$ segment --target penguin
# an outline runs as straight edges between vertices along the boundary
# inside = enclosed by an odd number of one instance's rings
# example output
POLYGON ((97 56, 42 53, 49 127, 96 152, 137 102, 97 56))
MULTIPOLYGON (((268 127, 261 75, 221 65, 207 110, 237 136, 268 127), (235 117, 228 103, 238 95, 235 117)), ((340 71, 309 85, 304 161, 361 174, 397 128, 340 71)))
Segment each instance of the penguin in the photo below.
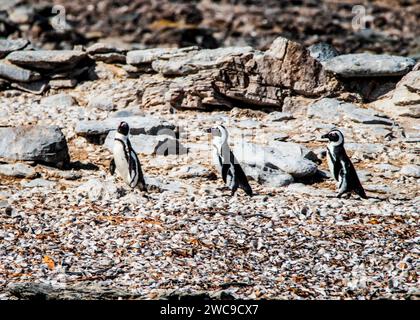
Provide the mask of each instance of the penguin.
POLYGON ((330 140, 327 147, 327 159, 329 168, 332 176, 338 183, 339 188, 337 197, 340 198, 345 193, 353 191, 358 194, 362 198, 367 199, 366 194, 361 184, 354 167, 344 148, 344 135, 337 129, 333 129, 328 133, 320 137, 330 140))
POLYGON ((110 164, 110 171, 113 176, 115 172, 132 188, 139 187, 141 191, 147 192, 147 189, 138 157, 132 146, 128 137, 129 131, 129 125, 123 121, 119 125, 115 134, 113 150, 113 158, 110 164))
POLYGON ((213 140, 213 145, 212 143, 213 150, 212 155, 214 164, 221 175, 224 182, 229 189, 231 189, 231 196, 233 196, 237 190, 239 188, 243 189, 248 196, 252 196, 253 193, 245 174, 239 163, 230 149, 228 143, 228 130, 222 125, 213 128, 207 129, 206 132, 211 133, 213 140))

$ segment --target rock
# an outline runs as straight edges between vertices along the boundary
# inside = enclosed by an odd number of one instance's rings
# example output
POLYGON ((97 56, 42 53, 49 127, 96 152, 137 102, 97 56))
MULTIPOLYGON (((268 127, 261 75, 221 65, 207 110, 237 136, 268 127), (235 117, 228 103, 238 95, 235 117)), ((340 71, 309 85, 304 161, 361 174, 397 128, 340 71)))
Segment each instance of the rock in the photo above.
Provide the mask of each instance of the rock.
POLYGON ((259 145, 244 142, 234 147, 233 151, 239 162, 244 163, 251 166, 260 168, 262 170, 266 168, 278 169, 293 176, 295 178, 301 178, 311 176, 317 171, 317 165, 311 161, 300 156, 283 153, 281 149, 261 146, 259 145))
POLYGON ((335 57, 339 55, 339 54, 335 48, 331 45, 327 43, 318 43, 308 47, 311 57, 322 63, 335 57))
POLYGON ((103 94, 99 95, 90 95, 88 105, 90 108, 94 108, 107 111, 111 111, 115 109, 117 107, 116 106, 113 100, 112 96, 106 95, 107 94, 103 94))
POLYGON ((13 81, 22 82, 31 82, 37 80, 41 78, 41 75, 38 73, 30 70, 24 69, 14 65, 0 61, 0 77, 6 79, 13 81))
POLYGON ((48 188, 52 188, 56 186, 56 182, 52 181, 50 181, 40 178, 35 179, 30 181, 31 182, 21 181, 21 185, 26 188, 33 188, 37 187, 48 188))
POLYGON ((148 188, 148 190, 155 190, 160 192, 164 191, 168 191, 172 193, 182 193, 190 189, 188 185, 182 184, 184 183, 174 181, 169 183, 163 182, 159 179, 154 177, 147 177, 146 175, 145 180, 146 184, 148 188))
POLYGON ((26 82, 21 82, 11 83, 11 86, 20 90, 34 94, 38 94, 39 95, 44 93, 48 88, 48 81, 46 80, 40 80, 38 81, 30 82, 24 83, 26 82))
POLYGON ((216 178, 216 177, 213 172, 212 172, 205 167, 200 165, 195 164, 191 165, 187 165, 182 167, 178 170, 170 174, 173 176, 183 179, 187 179, 202 178, 212 179, 216 178))
POLYGON ((245 174, 260 184, 267 187, 276 188, 285 186, 290 184, 294 182, 293 176, 280 170, 267 167, 259 168, 261 167, 244 164, 243 167, 245 174))
MULTIPOLYGON (((137 135, 133 135, 130 137, 130 141, 134 150, 141 153, 151 155, 182 155, 188 153, 188 149, 183 146, 178 140, 170 136, 164 135, 151 135, 139 134, 137 135)), ((113 147, 114 143, 115 130, 111 130, 108 134, 105 141, 104 146, 111 151, 113 147)))
POLYGON ((400 171, 400 174, 405 176, 417 178, 420 178, 420 166, 418 165, 413 165, 409 164, 403 166, 400 171))
POLYGON ((46 163, 61 167, 65 165, 69 162, 70 158, 68 151, 67 143, 65 137, 61 131, 57 126, 45 126, 27 125, 29 126, 6 127, 0 128, 0 157, 11 160, 37 161, 46 163))
POLYGON ((376 77, 399 76, 407 74, 412 69, 415 64, 415 60, 413 59, 404 57, 387 55, 377 55, 365 53, 357 53, 355 54, 348 54, 335 57, 324 62, 325 69, 343 77, 376 77))
POLYGON ((95 43, 87 48, 86 51, 89 54, 93 55, 97 54, 114 53, 123 53, 127 50, 122 50, 113 46, 109 44, 103 43, 95 43))
POLYGON ((383 144, 367 143, 345 143, 345 148, 346 150, 350 150, 355 152, 359 152, 365 154, 371 155, 379 153, 383 153, 385 151, 385 147, 383 144))
POLYGON ((91 56, 94 60, 99 61, 110 64, 125 64, 126 62, 126 56, 123 54, 112 52, 114 53, 106 53, 96 54, 92 56, 91 56))
POLYGON ((17 51, 10 53, 7 57, 8 60, 17 65, 30 68, 44 70, 53 70, 57 68, 64 67, 67 69, 70 69, 74 67, 83 59, 87 57, 86 53, 82 51, 70 50, 38 50, 36 51, 17 51))
POLYGON ((78 82, 77 79, 71 78, 73 79, 54 79, 49 81, 49 86, 53 89, 70 88, 75 88, 78 82))
POLYGON ((131 65, 136 66, 146 64, 150 64, 156 59, 165 54, 173 52, 175 49, 158 48, 155 48, 151 49, 137 50, 129 51, 127 54, 127 63, 131 65))
POLYGON ((152 64, 152 68, 156 71, 166 76, 180 76, 193 73, 204 69, 215 68, 225 59, 229 56, 239 55, 251 52, 254 50, 250 47, 224 47, 226 48, 210 49, 204 49, 196 51, 188 51, 181 54, 177 51, 159 56, 152 64))
POLYGON ((0 58, 2 58, 7 55, 11 52, 21 50, 25 48, 29 43, 29 41, 25 39, 0 39, 0 58))
POLYGON ((175 126, 163 120, 157 118, 138 116, 131 116, 133 117, 115 118, 109 118, 101 121, 91 120, 79 122, 76 126, 75 130, 78 135, 86 138, 91 142, 99 144, 103 144, 109 131, 116 129, 121 121, 126 121, 130 127, 130 135, 146 134, 149 135, 168 134, 172 136, 175 126))
POLYGON ((57 94, 49 96, 46 97, 41 99, 40 104, 51 107, 57 107, 55 106, 66 107, 70 107, 77 104, 75 99, 71 95, 62 93, 61 94, 57 94))
POLYGON ((325 121, 336 123, 341 119, 345 117, 350 119, 355 122, 359 123, 370 124, 379 124, 392 125, 395 123, 393 121, 383 117, 377 115, 377 112, 371 109, 360 108, 353 104, 345 102, 340 101, 336 99, 330 98, 324 98, 308 106, 307 113, 308 117, 314 117, 319 118, 325 121))
POLYGON ((293 115, 291 113, 287 112, 280 112, 277 111, 269 113, 266 117, 267 121, 276 122, 288 120, 294 119, 293 115))
POLYGON ((11 177, 32 179, 38 176, 38 173, 35 171, 33 167, 21 163, 17 163, 15 164, 0 164, 0 175, 11 176, 11 177))
POLYGON ((412 71, 403 77, 397 84, 392 99, 393 103, 398 106, 419 105, 420 103, 420 71, 412 71))
POLYGON ((93 178, 82 184, 76 189, 77 194, 88 197, 92 201, 104 201, 112 199, 117 199, 123 197, 126 193, 125 189, 117 185, 113 177, 109 177, 111 178, 104 180, 93 178))
POLYGON ((400 168, 396 166, 385 163, 380 163, 382 164, 378 164, 374 165, 374 168, 379 171, 384 172, 393 172, 400 171, 400 168))

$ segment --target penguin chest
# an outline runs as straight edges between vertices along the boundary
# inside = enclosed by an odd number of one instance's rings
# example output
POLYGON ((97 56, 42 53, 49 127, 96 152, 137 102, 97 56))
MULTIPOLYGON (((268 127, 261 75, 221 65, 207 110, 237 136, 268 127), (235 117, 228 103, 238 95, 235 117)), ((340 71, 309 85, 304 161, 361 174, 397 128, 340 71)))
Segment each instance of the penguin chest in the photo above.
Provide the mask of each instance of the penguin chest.
POLYGON ((333 179, 335 179, 334 170, 334 166, 336 159, 334 154, 334 150, 330 150, 332 149, 329 147, 328 148, 327 157, 327 161, 329 169, 333 179))
POLYGON ((115 141, 113 149, 113 152, 116 170, 117 174, 127 183, 130 183, 129 162, 129 157, 128 153, 126 156, 126 151, 124 146, 121 142, 117 141, 115 141))
POLYGON ((223 163, 223 161, 220 154, 219 153, 216 146, 213 145, 212 156, 213 163, 216 168, 221 175, 222 171, 222 167, 221 162, 223 163))

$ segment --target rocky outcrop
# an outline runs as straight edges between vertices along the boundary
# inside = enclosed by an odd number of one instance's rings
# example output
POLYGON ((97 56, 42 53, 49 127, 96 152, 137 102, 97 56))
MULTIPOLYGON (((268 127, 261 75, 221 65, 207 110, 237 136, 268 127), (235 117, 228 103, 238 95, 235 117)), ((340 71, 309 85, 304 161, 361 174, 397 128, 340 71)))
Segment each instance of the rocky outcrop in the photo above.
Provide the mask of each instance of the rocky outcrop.
POLYGON ((19 126, 17 127, 10 127, 0 128, 0 158, 3 158, 7 160, 18 160, 42 162, 59 167, 63 167, 69 162, 70 158, 68 151, 67 143, 65 137, 59 128, 55 126, 50 127, 44 126, 19 126))

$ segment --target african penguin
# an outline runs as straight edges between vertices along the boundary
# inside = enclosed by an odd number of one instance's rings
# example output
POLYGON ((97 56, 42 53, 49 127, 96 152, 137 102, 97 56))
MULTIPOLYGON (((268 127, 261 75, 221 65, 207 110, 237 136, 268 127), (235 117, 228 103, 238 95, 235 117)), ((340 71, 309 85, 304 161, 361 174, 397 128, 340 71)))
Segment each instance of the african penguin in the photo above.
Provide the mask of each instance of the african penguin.
POLYGON ((123 121, 119 125, 115 134, 113 149, 113 158, 110 164, 110 171, 112 176, 116 170, 118 174, 131 188, 139 187, 141 191, 147 191, 146 185, 138 157, 132 147, 128 137, 129 131, 129 125, 123 121))
POLYGON ((355 191, 361 198, 368 199, 358 177, 355 169, 349 157, 348 157, 344 148, 344 135, 337 129, 333 129, 328 133, 321 137, 329 140, 327 148, 327 158, 328 164, 331 174, 338 183, 339 187, 339 192, 337 196, 339 198, 345 193, 355 191))
POLYGON ((212 145, 213 149, 212 155, 214 164, 220 173, 225 183, 231 190, 232 197, 239 188, 243 189, 247 195, 252 196, 253 193, 245 174, 239 163, 230 149, 228 143, 228 131, 223 125, 205 130, 212 135, 213 141, 212 145))

